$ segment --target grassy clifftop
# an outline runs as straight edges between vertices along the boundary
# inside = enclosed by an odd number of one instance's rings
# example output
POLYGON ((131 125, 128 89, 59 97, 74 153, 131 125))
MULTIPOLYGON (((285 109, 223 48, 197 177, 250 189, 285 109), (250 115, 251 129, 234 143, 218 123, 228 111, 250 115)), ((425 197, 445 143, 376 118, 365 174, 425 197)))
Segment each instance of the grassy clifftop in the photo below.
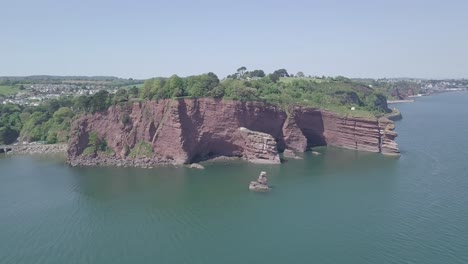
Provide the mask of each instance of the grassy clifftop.
POLYGON ((272 74, 265 76, 262 71, 258 70, 251 73, 246 72, 221 80, 213 73, 199 75, 182 78, 175 75, 168 78, 154 78, 146 80, 141 87, 134 86, 122 88, 114 94, 102 90, 90 96, 67 97, 49 101, 37 107, 30 106, 0 105, 0 143, 7 144, 14 142, 18 137, 22 140, 33 141, 44 141, 48 143, 64 142, 68 141, 68 132, 72 120, 81 113, 93 113, 106 110, 110 105, 123 104, 137 100, 154 100, 174 98, 223 98, 227 100, 258 101, 279 106, 286 110, 293 106, 307 106, 331 111, 344 116, 371 118, 384 115, 392 111, 387 107, 386 96, 380 90, 362 82, 354 81, 344 77, 326 78, 299 78, 287 77, 285 70, 279 70, 272 74))
POLYGON ((385 94, 369 86, 343 77, 331 78, 295 78, 289 77, 271 78, 270 76, 249 78, 227 78, 221 81, 212 73, 182 78, 174 75, 169 78, 154 78, 146 81, 139 93, 140 99, 191 98, 209 97, 248 101, 260 101, 284 107, 299 105, 325 109, 343 114, 347 114, 359 116, 373 116, 390 112, 387 106, 385 94))

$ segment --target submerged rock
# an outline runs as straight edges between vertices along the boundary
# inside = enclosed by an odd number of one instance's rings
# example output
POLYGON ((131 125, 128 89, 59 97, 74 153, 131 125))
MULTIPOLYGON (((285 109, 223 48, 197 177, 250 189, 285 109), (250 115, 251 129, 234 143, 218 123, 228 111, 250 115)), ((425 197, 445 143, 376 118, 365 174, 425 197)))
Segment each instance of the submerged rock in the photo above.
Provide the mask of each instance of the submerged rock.
POLYGON ((283 156, 286 158, 297 159, 301 159, 303 158, 296 155, 296 154, 293 150, 289 149, 285 149, 283 153, 283 156))
POLYGON ((200 164, 196 163, 191 163, 189 167, 191 168, 198 169, 204 169, 204 166, 200 164))
POLYGON ((267 185, 259 184, 258 182, 254 181, 252 181, 249 186, 249 190, 254 191, 259 191, 263 192, 265 191, 269 191, 270 189, 267 185))

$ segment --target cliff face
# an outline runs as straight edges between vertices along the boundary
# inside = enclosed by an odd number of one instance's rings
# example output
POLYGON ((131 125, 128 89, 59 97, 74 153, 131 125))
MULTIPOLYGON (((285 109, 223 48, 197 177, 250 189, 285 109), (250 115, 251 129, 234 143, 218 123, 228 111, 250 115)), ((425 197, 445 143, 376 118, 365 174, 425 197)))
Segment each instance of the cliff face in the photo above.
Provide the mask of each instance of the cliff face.
POLYGON ((389 154, 398 152, 396 144, 393 140, 396 136, 392 121, 388 120, 381 124, 379 120, 368 120, 356 118, 345 118, 333 113, 309 108, 296 107, 288 114, 280 108, 256 102, 243 102, 212 99, 181 99, 171 100, 150 101, 142 103, 135 102, 130 106, 115 106, 104 112, 80 117, 72 126, 68 154, 70 165, 96 164, 91 161, 98 160, 105 163, 118 163, 123 161, 145 159, 145 164, 168 163, 178 164, 195 162, 219 156, 231 156, 242 157, 252 162, 279 163, 278 151, 289 149, 302 152, 314 146, 327 145, 389 154), (115 153, 110 156, 99 152, 82 154, 89 145, 89 135, 94 132, 115 153), (154 151, 150 154, 146 153, 143 157, 134 154, 131 160, 128 156, 136 146, 144 142, 154 151))
POLYGON ((398 134, 394 131, 395 127, 394 122, 384 117, 379 119, 379 124, 381 137, 380 148, 380 152, 384 154, 391 155, 399 155, 399 151, 398 146, 395 141, 394 141, 398 134))

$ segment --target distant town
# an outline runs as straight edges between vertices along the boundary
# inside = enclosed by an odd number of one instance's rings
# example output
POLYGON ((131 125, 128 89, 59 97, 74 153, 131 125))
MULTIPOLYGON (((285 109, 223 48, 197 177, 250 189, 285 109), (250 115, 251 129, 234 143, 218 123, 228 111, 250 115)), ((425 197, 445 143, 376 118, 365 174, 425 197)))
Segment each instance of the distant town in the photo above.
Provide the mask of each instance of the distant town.
POLYGON ((3 98, 3 104, 9 103, 21 105, 30 105, 37 106, 43 101, 54 99, 58 98, 62 96, 69 96, 92 95, 100 90, 106 90, 111 93, 115 93, 118 89, 110 87, 98 85, 90 85, 82 86, 66 84, 33 84, 25 87, 16 93, 3 98))
POLYGON ((468 89, 468 79, 464 79, 442 80, 435 80, 415 79, 379 79, 379 81, 391 83, 398 83, 403 80, 408 82, 412 82, 420 86, 422 90, 429 91, 459 91, 468 89))
POLYGON ((41 76, 30 76, 26 77, 0 77, 0 103, 4 104, 8 103, 25 106, 37 106, 43 102, 61 97, 76 97, 84 95, 86 96, 94 94, 101 90, 105 90, 111 93, 115 93, 119 89, 124 88, 128 89, 134 87, 138 88, 143 84, 144 80, 123 79, 115 77, 81 77, 41 76))

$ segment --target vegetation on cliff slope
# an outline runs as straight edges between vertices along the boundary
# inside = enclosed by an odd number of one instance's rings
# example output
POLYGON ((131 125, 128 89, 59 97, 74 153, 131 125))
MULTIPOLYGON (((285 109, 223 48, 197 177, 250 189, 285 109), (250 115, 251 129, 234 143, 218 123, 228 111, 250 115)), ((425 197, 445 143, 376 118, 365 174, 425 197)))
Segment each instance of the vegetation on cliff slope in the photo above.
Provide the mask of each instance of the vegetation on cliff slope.
POLYGON ((105 110, 114 103, 118 102, 118 93, 115 95, 110 94, 106 91, 102 90, 91 96, 69 97, 64 97, 46 102, 38 106, 22 106, 11 104, 0 105, 0 144, 11 144, 17 140, 30 142, 39 141, 50 144, 63 142, 67 142, 69 137, 69 131, 72 120, 77 114, 86 113, 93 113, 105 110))
MULTIPOLYGON (((372 116, 389 112, 386 102, 386 92, 385 87, 374 87, 366 81, 357 81, 342 77, 325 77, 315 78, 305 77, 301 71, 294 77, 284 69, 279 69, 268 75, 261 70, 247 71, 246 67, 240 67, 234 74, 230 75, 225 80, 220 80, 214 73, 210 73, 182 78, 176 75, 166 78, 154 78, 146 80, 140 89, 136 86, 127 86, 119 90, 114 94, 102 90, 90 96, 67 97, 51 100, 36 107, 30 106, 19 106, 11 104, 0 105, 0 144, 9 144, 14 142, 18 139, 22 141, 42 141, 48 143, 66 142, 68 138, 69 128, 74 117, 82 113, 94 113, 106 110, 112 105, 144 100, 154 100, 172 98, 197 98, 206 97, 248 101, 260 101, 277 105, 286 109, 292 105, 302 105, 326 109, 344 114, 350 114, 358 116, 372 116)), ((121 121, 124 125, 128 122, 128 116, 122 114, 121 121)), ((17 83, 9 83, 9 85, 20 85, 17 83)))
POLYGON ((211 73, 183 78, 174 75, 169 78, 155 78, 146 80, 139 95, 140 99, 147 99, 151 100, 184 97, 208 97, 250 101, 261 101, 282 106, 295 105, 302 105, 328 109, 335 111, 348 113, 353 106, 359 113, 383 114, 389 111, 386 102, 386 96, 380 91, 360 82, 353 81, 345 77, 327 78, 292 78, 284 68, 266 76, 260 69, 250 72, 246 71, 245 67, 241 67, 236 74, 230 75, 225 80, 220 81, 215 74, 211 73))
POLYGON ((355 79, 354 81, 370 86, 377 90, 386 95, 388 99, 395 100, 400 100, 405 99, 409 96, 424 93, 420 84, 414 81, 406 80, 395 80, 391 82, 386 81, 386 79, 377 80, 373 79, 355 79))
POLYGON ((110 156, 114 154, 114 152, 111 148, 107 146, 107 142, 104 140, 99 138, 99 137, 95 132, 91 132, 89 136, 89 141, 87 146, 83 152, 83 155, 88 156, 96 155, 98 153, 102 155, 108 155, 110 156))
POLYGON ((131 151, 129 155, 129 157, 135 158, 138 157, 152 157, 154 153, 153 148, 149 142, 138 142, 135 146, 131 151))

